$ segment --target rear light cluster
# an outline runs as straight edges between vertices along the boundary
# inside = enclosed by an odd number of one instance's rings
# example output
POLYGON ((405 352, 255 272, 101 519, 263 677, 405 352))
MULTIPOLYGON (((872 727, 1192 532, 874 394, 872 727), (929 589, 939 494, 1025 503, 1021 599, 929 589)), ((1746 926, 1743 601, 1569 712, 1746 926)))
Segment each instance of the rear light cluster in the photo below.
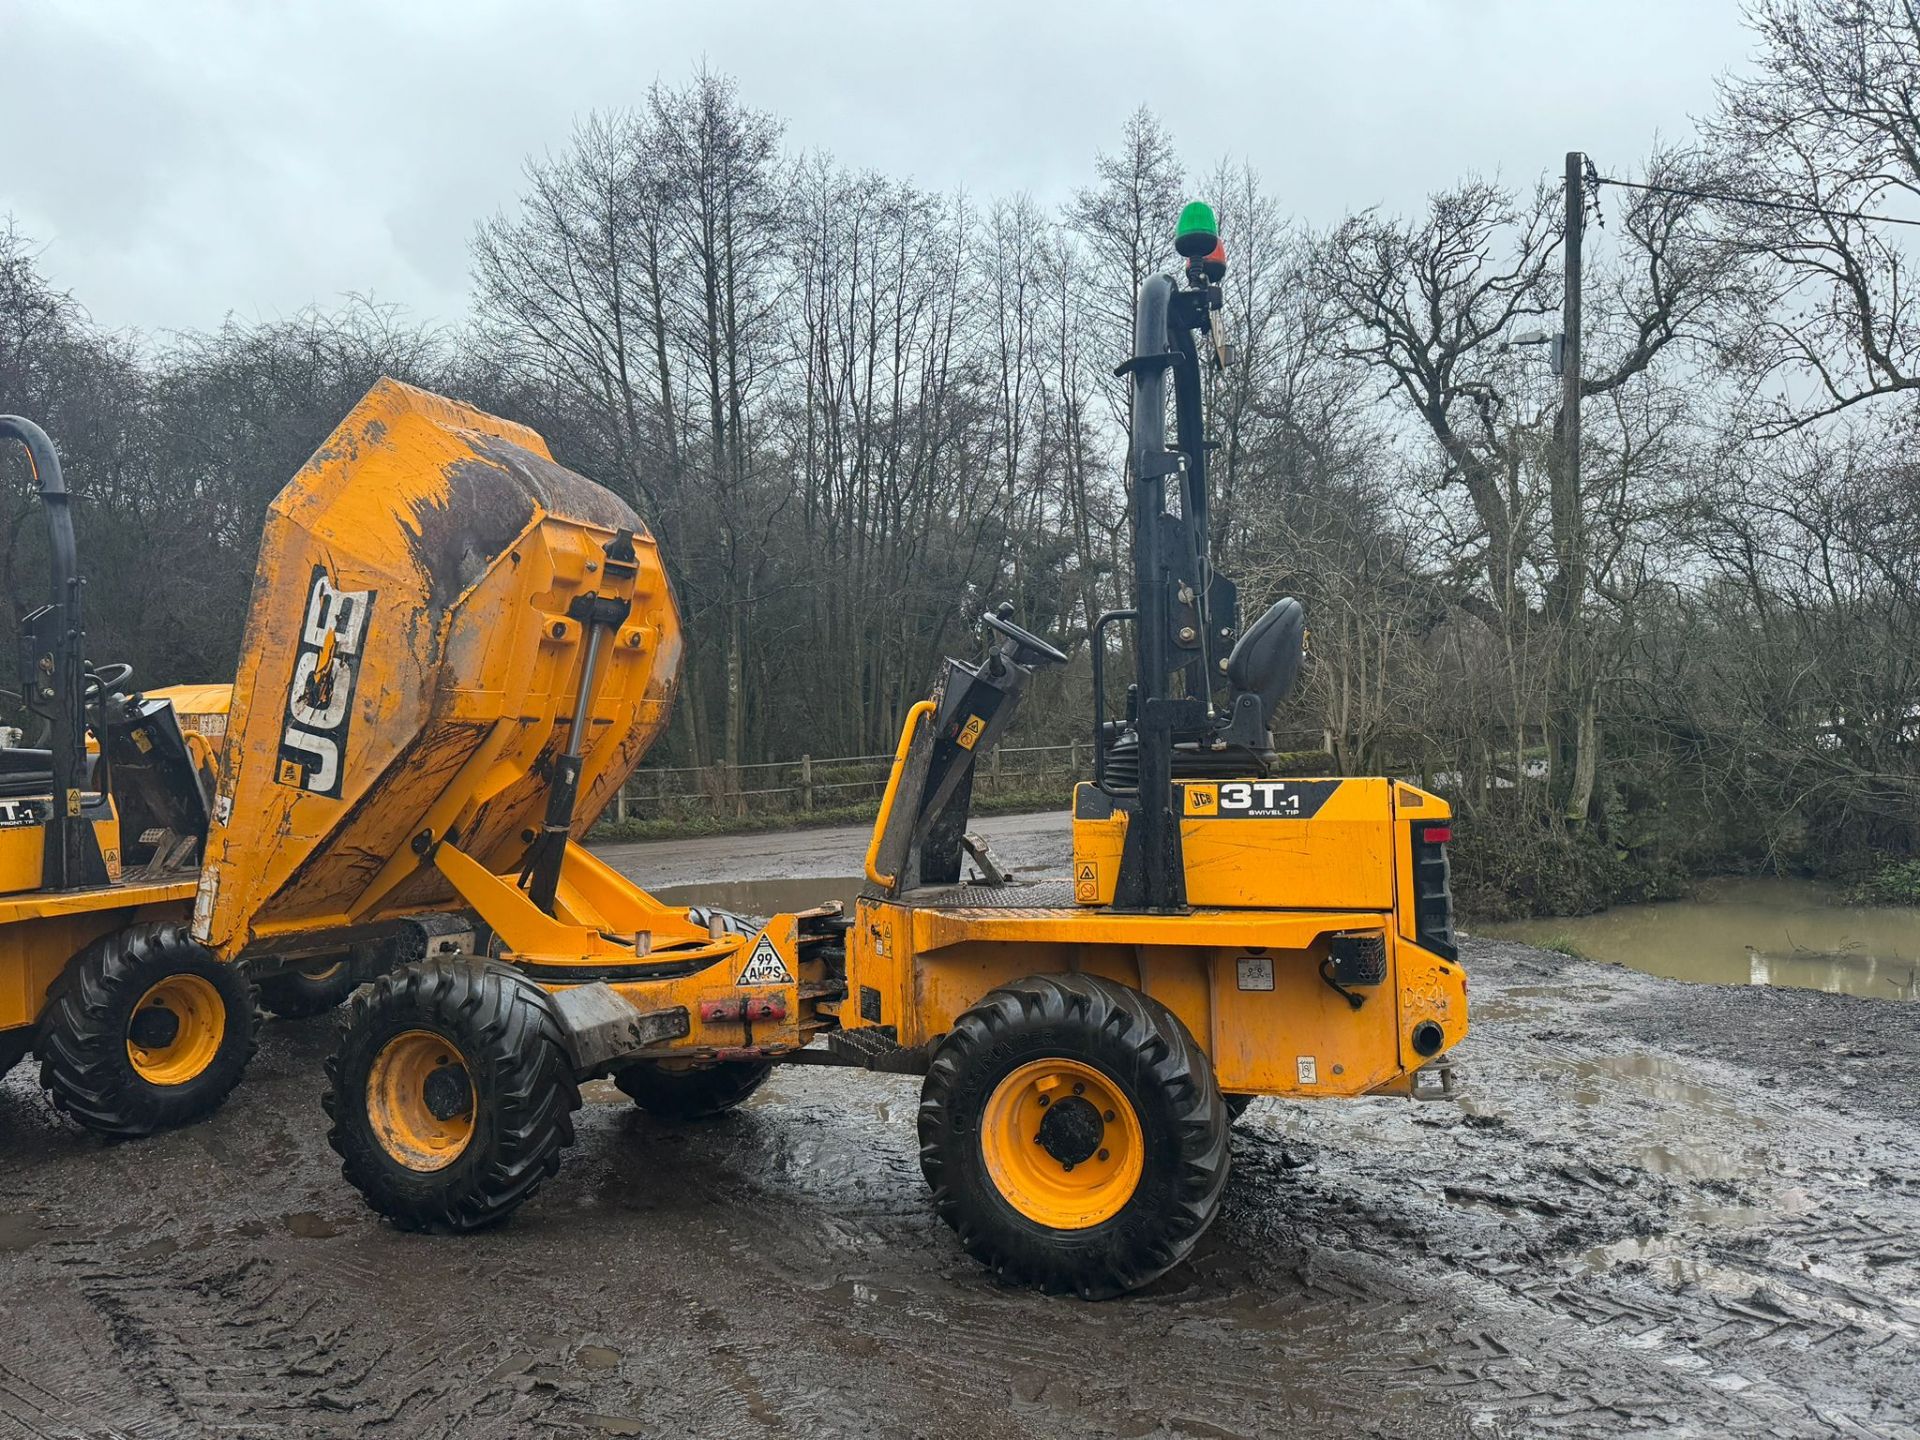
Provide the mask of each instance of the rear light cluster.
POLYGON ((1417 821, 1412 824, 1414 906, 1416 939, 1421 946, 1449 960, 1458 958, 1454 939, 1449 867, 1445 845, 1452 837, 1450 824, 1417 821))

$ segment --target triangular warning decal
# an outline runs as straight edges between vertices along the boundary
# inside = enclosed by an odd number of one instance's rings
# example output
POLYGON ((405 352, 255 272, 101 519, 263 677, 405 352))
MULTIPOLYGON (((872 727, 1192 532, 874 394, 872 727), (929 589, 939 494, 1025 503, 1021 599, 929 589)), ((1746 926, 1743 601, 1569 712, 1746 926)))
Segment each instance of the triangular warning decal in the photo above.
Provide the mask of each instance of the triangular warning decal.
POLYGON ((1091 862, 1083 862, 1077 867, 1076 879, 1081 882, 1097 882, 1097 867, 1091 862))
POLYGON ((749 960, 740 975, 737 984, 743 986, 789 984, 793 982, 792 974, 769 938, 763 934, 756 944, 749 960))

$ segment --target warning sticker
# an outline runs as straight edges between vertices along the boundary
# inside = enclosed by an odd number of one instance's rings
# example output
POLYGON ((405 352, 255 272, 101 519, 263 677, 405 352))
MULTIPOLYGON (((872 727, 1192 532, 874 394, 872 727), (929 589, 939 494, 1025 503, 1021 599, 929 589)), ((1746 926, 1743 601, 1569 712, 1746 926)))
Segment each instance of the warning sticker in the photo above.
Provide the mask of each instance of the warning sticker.
POLYGON ((194 939, 204 944, 210 939, 210 922, 217 900, 219 885, 219 871, 211 867, 202 869, 197 888, 190 932, 194 939))
POLYGON ((956 737, 956 743, 961 749, 972 750, 986 727, 986 720, 980 716, 976 715, 968 718, 956 737))
POLYGON ((793 983, 793 976, 769 938, 763 935, 756 944, 752 954, 736 983, 741 986, 788 984, 793 983))
POLYGON ((1297 1081, 1300 1086, 1317 1085, 1317 1059, 1312 1056, 1298 1056, 1296 1061, 1297 1069, 1297 1081))
POLYGON ((1275 989, 1273 962, 1272 957, 1264 955, 1248 955, 1237 958, 1237 988, 1242 991, 1271 991, 1275 989))
POLYGON ((1075 887, 1076 900, 1082 902, 1098 901, 1099 892, 1098 863, 1091 861, 1083 861, 1076 864, 1075 887))

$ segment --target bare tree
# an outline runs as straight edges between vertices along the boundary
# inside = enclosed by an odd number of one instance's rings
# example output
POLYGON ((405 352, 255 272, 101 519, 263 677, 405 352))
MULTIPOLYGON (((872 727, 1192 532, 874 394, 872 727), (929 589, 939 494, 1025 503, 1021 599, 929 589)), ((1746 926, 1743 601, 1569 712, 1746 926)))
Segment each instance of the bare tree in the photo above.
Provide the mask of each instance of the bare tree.
POLYGON ((1341 354, 1374 367, 1425 427, 1440 451, 1439 485, 1464 489, 1479 524, 1479 562, 1488 582, 1490 602, 1507 613, 1525 604, 1519 590, 1524 528, 1529 518, 1519 478, 1538 439, 1523 425, 1516 395, 1527 375, 1505 347, 1518 323, 1547 316, 1556 306, 1549 268, 1558 248, 1554 196, 1543 186, 1525 200, 1493 182, 1472 180, 1433 197, 1425 215, 1413 223, 1390 220, 1371 212, 1351 217, 1320 242, 1315 262, 1344 321, 1337 338, 1341 354))
POLYGON ((1729 189, 1760 203, 1726 205, 1723 220, 1729 238, 1767 263, 1772 295, 1755 364, 1757 426, 1772 434, 1840 413, 1864 401, 1920 387, 1920 309, 1908 236, 1869 217, 1910 210, 1920 189, 1920 10, 1911 0, 1760 0, 1748 14, 1760 48, 1754 66, 1722 81, 1719 111, 1704 128, 1718 146, 1729 189))

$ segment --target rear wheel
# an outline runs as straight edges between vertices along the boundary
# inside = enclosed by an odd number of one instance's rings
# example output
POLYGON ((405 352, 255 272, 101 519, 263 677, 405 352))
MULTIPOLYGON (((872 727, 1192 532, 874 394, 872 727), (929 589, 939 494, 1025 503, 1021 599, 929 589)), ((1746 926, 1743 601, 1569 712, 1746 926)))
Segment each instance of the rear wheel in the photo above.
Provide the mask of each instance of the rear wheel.
POLYGON ((614 1075, 615 1085, 651 1115, 668 1122, 686 1122, 715 1117, 745 1102, 763 1083, 772 1069, 771 1062, 733 1061, 698 1067, 687 1064, 647 1061, 626 1065, 614 1075))
POLYGON ((1216 1214, 1228 1167, 1228 1117, 1205 1056, 1175 1015, 1139 991, 1098 977, 1063 975, 1030 978, 996 990, 961 1017, 934 1055, 923 1090, 919 1121, 922 1163, 939 1213, 975 1257, 1010 1279, 1096 1299, 1144 1285, 1183 1260, 1216 1214))
POLYGON ((131 1138, 200 1118, 215 1109, 237 1084, 254 1049, 254 1000, 251 986, 237 969, 218 960, 177 924, 136 925, 97 940, 72 960, 55 982, 35 1039, 43 1084, 59 1109, 99 1133, 131 1138))
POLYGON ((559 1169, 561 1150, 573 1141, 571 1114, 580 1102, 564 1035, 546 992, 511 967, 496 961, 439 958, 410 964, 382 977, 352 1002, 337 1052, 327 1061, 329 1142, 343 1159, 343 1172, 373 1207, 404 1229, 462 1232, 480 1229, 505 1219, 559 1169))
POLYGON ((359 983, 353 953, 348 951, 314 960, 257 981, 257 990, 261 1003, 276 1016, 283 1019, 306 1018, 333 1009, 348 997, 359 983))

